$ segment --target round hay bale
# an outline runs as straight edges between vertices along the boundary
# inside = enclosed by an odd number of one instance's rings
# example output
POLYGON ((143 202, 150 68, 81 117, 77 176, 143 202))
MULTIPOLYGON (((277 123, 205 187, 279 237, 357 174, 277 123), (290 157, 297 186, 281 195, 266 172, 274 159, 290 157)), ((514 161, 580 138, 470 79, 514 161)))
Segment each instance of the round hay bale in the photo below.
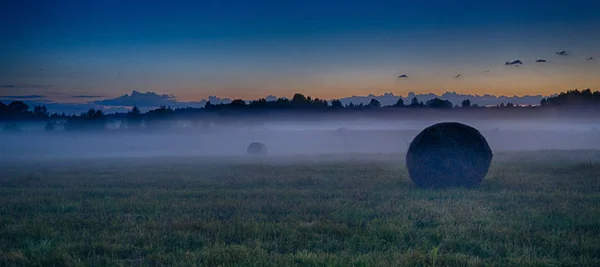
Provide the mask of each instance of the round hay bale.
POLYGON ((479 185, 486 175, 489 169, 493 155, 491 149, 483 135, 473 127, 457 122, 445 122, 432 125, 421 131, 411 142, 406 157, 406 164, 411 180, 418 186, 423 188, 464 187, 471 187, 479 185))
POLYGON ((248 146, 247 151, 247 153, 253 155, 263 155, 267 154, 267 148, 265 144, 257 142, 253 142, 248 146))

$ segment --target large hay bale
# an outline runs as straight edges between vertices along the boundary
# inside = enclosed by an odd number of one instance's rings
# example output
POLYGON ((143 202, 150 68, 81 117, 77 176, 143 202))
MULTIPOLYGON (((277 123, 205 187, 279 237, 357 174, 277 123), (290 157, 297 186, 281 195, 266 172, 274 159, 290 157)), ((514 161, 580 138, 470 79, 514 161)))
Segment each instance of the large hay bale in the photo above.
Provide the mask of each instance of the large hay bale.
POLYGON ((253 155, 263 155, 267 154, 267 148, 265 144, 257 142, 253 142, 248 146, 247 151, 247 153, 253 155))
POLYGON ((421 188, 439 188, 457 186, 472 187, 480 184, 488 172, 493 155, 491 149, 483 135, 473 127, 458 122, 445 122, 432 125, 421 131, 411 142, 406 157, 406 163, 411 180, 421 188))

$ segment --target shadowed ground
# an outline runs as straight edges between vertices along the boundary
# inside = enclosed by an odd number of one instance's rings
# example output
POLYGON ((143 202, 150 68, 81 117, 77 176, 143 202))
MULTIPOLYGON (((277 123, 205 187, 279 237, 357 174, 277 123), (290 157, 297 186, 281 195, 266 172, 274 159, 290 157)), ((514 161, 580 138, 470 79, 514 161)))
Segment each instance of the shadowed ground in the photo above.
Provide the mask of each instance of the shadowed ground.
POLYGON ((407 176, 402 155, 360 155, 283 158, 279 157, 255 159, 247 157, 207 158, 163 158, 0 161, 0 265, 136 266, 141 265, 266 266, 302 265, 307 266, 433 266, 478 266, 488 264, 499 266, 591 266, 600 264, 600 242, 597 237, 600 227, 600 153, 596 151, 545 151, 541 152, 496 152, 490 172, 478 189, 421 190, 414 186, 407 176))

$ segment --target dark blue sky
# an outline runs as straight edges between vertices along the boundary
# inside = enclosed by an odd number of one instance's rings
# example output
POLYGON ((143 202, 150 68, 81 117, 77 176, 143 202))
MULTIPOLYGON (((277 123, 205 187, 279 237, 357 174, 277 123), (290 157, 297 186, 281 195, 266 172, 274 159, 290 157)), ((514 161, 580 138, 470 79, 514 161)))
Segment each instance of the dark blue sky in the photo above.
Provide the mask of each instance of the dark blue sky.
POLYGON ((585 58, 600 57, 600 3, 596 1, 278 1, 80 1, 3 1, 0 8, 1 35, 0 68, 0 84, 7 85, 0 94, 25 94, 46 94, 50 91, 63 96, 86 94, 113 96, 136 90, 176 94, 180 99, 197 100, 212 95, 252 98, 272 94, 285 96, 297 91, 326 98, 391 91, 401 94, 409 91, 428 92, 458 91, 466 93, 521 94, 549 93, 579 87, 599 88, 598 63, 585 58), (525 63, 518 67, 503 64, 518 59, 525 63), (569 56, 557 56, 555 52, 567 50, 569 56), (532 63, 541 58, 548 60, 544 65, 532 63), (395 77, 404 73, 409 77, 400 81, 395 77), (460 79, 452 79, 460 73, 460 79))

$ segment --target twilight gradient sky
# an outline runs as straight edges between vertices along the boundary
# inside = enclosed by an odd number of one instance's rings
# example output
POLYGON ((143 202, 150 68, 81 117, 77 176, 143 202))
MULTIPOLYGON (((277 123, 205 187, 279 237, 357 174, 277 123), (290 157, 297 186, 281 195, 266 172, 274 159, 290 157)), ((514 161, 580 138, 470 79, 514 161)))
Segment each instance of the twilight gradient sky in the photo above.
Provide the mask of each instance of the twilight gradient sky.
POLYGON ((287 96, 297 92, 328 99, 353 95, 380 94, 388 91, 398 94, 453 91, 462 93, 507 95, 548 94, 575 88, 600 89, 600 3, 593 0, 450 1, 444 0, 416 1, 346 1, 280 0, 244 1, 238 0, 158 1, 6 0, 0 4, 0 95, 44 94, 56 101, 65 101, 74 95, 118 96, 134 90, 173 94, 181 100, 192 101, 215 95, 222 97, 254 99, 268 95, 287 96), (519 66, 506 66, 505 62, 520 59, 524 64, 519 66), (547 63, 533 63, 538 59, 547 59, 547 63), (407 79, 396 79, 401 74, 409 75, 407 79), (566 49, 568 56, 556 55, 566 49))

